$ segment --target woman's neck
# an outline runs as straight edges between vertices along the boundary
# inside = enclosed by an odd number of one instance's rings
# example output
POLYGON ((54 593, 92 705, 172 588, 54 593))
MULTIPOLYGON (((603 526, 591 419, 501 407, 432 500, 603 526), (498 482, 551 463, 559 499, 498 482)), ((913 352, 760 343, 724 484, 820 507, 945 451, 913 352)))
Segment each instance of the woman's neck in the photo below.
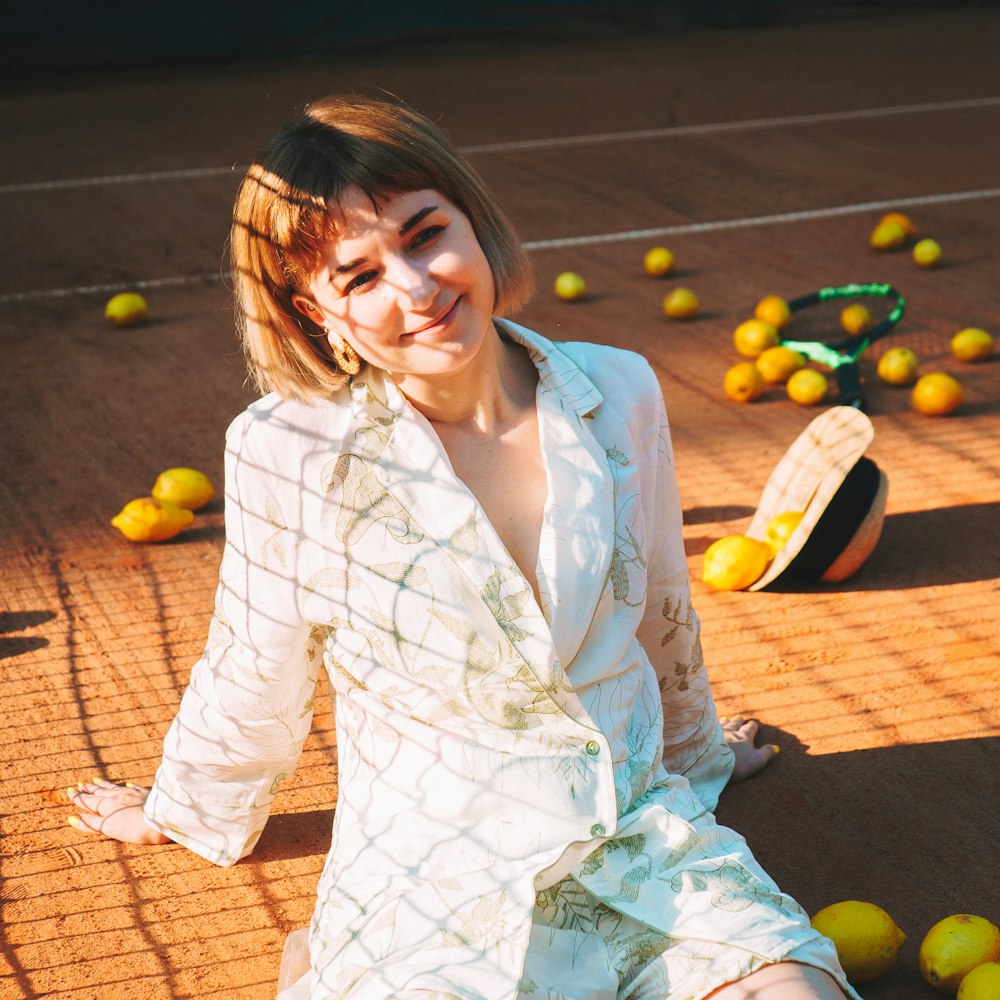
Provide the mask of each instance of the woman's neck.
POLYGON ((533 405, 537 376, 533 363, 524 347, 495 334, 488 337, 472 362, 460 371, 434 378, 407 376, 397 381, 398 387, 414 406, 432 423, 464 428, 471 432, 495 437, 519 419, 526 406, 533 405))

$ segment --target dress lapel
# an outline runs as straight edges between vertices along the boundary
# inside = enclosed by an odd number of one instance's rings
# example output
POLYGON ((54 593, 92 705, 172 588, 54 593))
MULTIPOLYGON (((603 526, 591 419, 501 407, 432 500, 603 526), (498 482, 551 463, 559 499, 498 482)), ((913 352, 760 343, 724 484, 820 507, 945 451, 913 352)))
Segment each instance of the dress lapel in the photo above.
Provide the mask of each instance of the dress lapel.
POLYGON ((548 494, 540 543, 538 576, 543 608, 561 664, 568 667, 577 653, 593 619, 607 577, 614 546, 614 487, 605 450, 592 432, 590 416, 604 398, 580 367, 552 343, 524 328, 504 320, 502 329, 527 347, 540 374, 537 406, 542 452, 548 479, 548 494))
MULTIPOLYGON (((432 426, 383 373, 370 369, 351 385, 359 449, 391 497, 401 505, 400 525, 412 524, 447 555, 480 596, 526 661, 536 670, 548 670, 557 659, 557 674, 573 660, 588 630, 602 592, 614 546, 613 482, 604 449, 590 430, 588 416, 601 402, 603 397, 584 372, 557 347, 531 331, 504 320, 500 329, 527 348, 540 374, 537 401, 540 440, 549 487, 536 567, 542 606, 535 601, 531 588, 473 495, 455 473, 447 454, 432 426)), ((547 679, 561 686, 561 675, 547 679)))

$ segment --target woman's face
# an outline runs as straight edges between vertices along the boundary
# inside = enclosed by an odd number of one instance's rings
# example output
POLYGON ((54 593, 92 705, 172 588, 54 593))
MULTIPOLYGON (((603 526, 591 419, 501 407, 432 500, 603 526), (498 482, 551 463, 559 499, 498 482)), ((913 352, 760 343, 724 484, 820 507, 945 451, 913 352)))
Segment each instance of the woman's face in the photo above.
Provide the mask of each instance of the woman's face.
POLYGON ((387 196, 379 201, 378 212, 365 192, 352 188, 333 211, 337 236, 328 244, 309 284, 310 296, 294 296, 296 308, 328 330, 335 348, 347 341, 364 360, 397 376, 427 376, 451 374, 469 363, 491 332, 495 289, 490 267, 466 215, 436 190, 423 190, 387 196))

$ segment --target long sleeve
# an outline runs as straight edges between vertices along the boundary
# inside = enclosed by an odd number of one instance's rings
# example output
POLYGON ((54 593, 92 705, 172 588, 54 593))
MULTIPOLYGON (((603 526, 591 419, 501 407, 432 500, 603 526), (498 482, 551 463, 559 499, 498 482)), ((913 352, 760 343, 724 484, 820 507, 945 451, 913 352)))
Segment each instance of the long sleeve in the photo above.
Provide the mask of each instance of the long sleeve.
POLYGON ((732 772, 733 756, 725 741, 716 712, 701 647, 699 619, 691 603, 689 572, 683 545, 681 508, 667 418, 658 388, 659 421, 651 424, 649 433, 657 433, 654 503, 645 505, 650 541, 647 598, 643 619, 637 634, 656 672, 662 701, 664 722, 664 764, 668 772, 684 774, 706 807, 713 810, 732 772))
POLYGON ((311 725, 314 690, 321 661, 315 639, 298 606, 296 568, 302 487, 293 471, 283 479, 270 470, 281 466, 274 455, 254 456, 251 419, 244 415, 228 429, 226 455, 226 543, 206 650, 194 667, 179 710, 166 736, 163 759, 145 807, 146 820, 179 843, 219 865, 231 865, 251 851, 264 827, 276 789, 295 767, 311 725))

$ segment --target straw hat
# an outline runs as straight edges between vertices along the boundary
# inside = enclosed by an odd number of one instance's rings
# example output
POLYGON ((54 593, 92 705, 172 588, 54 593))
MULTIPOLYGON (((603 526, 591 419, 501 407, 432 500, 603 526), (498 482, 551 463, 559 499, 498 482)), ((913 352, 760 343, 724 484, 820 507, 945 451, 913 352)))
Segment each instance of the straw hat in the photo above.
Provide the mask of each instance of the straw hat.
POLYGON ((804 516, 758 580, 748 589, 756 591, 778 580, 840 582, 858 570, 872 552, 880 536, 885 513, 888 484, 886 476, 864 453, 874 437, 874 428, 866 415, 854 407, 838 406, 825 411, 808 425, 780 460, 765 487, 747 534, 763 541, 769 519, 783 512, 802 511, 804 516))

